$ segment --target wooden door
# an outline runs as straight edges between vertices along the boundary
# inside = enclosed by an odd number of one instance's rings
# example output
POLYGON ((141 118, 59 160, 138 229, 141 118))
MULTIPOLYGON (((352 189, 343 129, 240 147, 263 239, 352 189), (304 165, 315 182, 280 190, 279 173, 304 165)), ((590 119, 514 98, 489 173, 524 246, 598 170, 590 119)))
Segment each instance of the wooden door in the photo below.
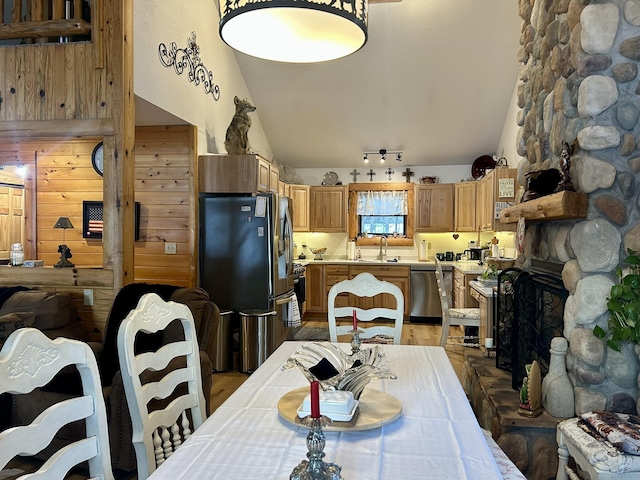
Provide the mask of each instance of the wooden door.
POLYGON ((312 264, 308 264, 305 272, 306 282, 306 308, 308 312, 326 312, 327 298, 325 286, 325 278, 324 265, 312 264))
POLYGON ((310 187, 305 185, 290 185, 290 194, 293 204, 293 232, 308 232, 310 229, 309 214, 309 203, 310 187))
POLYGON ((454 224, 453 205, 454 207, 454 189, 453 184, 434 184, 432 185, 422 185, 416 186, 416 223, 415 230, 421 232, 448 232, 453 230, 454 224))
POLYGON ((455 220, 455 231, 462 232, 469 232, 476 231, 476 182, 464 182, 455 184, 455 212, 454 216, 455 220))
POLYGON ((347 186, 315 186, 311 188, 311 230, 317 232, 341 233, 347 231, 347 186))
POLYGON ((0 232, 4 232, 0 236, 0 258, 6 259, 10 257, 9 252, 12 243, 25 243, 24 197, 24 192, 23 188, 15 186, 2 186, 0 189, 0 232))

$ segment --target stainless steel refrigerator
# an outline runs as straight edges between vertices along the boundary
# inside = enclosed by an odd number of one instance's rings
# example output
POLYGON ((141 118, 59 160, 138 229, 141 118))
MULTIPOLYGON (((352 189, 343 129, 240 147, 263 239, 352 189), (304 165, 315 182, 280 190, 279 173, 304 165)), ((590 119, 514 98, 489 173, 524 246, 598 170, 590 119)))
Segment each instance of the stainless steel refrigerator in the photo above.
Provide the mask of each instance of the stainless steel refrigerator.
MULTIPOLYGON (((199 283, 209 294, 212 301, 222 310, 232 310, 239 313, 254 312, 276 313, 261 319, 260 331, 255 331, 258 365, 287 337, 287 329, 284 324, 291 316, 295 299, 294 293, 292 219, 291 206, 288 197, 281 197, 273 193, 232 194, 201 193, 199 199, 199 283)), ((251 339, 245 338, 241 349, 252 348, 251 339)), ((245 337, 253 336, 245 332, 245 337)))

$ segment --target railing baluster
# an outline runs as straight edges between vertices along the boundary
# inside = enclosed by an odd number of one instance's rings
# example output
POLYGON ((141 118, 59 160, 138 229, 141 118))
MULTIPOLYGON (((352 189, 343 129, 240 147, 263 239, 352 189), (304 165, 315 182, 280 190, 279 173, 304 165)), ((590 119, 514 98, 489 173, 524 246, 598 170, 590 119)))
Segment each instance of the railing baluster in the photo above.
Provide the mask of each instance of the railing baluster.
POLYGON ((20 0, 14 0, 12 11, 12 23, 18 23, 22 22, 22 1, 20 0))
POLYGON ((82 18, 82 0, 74 0, 74 13, 73 18, 76 20, 81 20, 82 18))
POLYGON ((64 4, 65 0, 53 0, 53 4, 52 19, 55 20, 63 19, 64 17, 64 4))

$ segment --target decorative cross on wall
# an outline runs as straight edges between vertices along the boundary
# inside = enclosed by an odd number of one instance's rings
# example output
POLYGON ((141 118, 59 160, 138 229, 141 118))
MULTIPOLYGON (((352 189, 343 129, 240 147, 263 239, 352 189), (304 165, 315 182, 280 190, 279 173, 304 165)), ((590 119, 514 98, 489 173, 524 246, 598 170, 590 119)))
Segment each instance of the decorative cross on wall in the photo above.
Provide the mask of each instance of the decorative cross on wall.
POLYGON ((388 176, 388 179, 390 180, 392 179, 392 175, 395 173, 394 170, 390 167, 386 169, 384 173, 388 176))
POLYGON ((377 174, 372 170, 374 169, 370 169, 370 171, 366 174, 370 176, 370 181, 373 181, 373 176, 377 174))
POLYGON ((411 182, 411 178, 410 177, 414 175, 414 172, 411 171, 409 167, 407 167, 405 171, 405 172, 401 173, 403 174, 401 175, 406 177, 406 182, 411 182))
POLYGON ((354 168, 354 170, 350 173, 353 177, 353 182, 356 183, 357 183, 357 176, 361 174, 354 168))

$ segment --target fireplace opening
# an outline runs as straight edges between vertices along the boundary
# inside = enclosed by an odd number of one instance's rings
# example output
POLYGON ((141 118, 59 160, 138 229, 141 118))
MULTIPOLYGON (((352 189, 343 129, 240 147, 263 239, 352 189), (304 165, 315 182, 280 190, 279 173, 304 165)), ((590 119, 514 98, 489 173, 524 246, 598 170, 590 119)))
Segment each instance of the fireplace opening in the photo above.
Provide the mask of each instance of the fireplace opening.
POLYGON ((531 272, 515 268, 503 269, 498 278, 498 289, 495 312, 496 316, 496 367, 512 373, 512 388, 519 389, 525 376, 525 365, 537 359, 543 377, 548 372, 550 357, 550 346, 552 338, 563 335, 564 306, 568 295, 561 278, 562 264, 533 260, 531 272))

